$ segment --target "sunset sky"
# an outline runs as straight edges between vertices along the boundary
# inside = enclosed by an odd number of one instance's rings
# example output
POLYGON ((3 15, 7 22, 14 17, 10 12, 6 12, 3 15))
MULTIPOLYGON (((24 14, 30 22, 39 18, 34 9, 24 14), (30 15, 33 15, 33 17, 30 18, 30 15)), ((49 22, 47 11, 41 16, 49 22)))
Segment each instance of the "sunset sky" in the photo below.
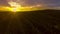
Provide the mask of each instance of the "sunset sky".
POLYGON ((59 8, 60 6, 60 0, 0 0, 0 5, 7 6, 9 6, 8 2, 10 1, 14 1, 17 2, 23 6, 28 6, 26 5, 30 6, 37 5, 42 5, 42 7, 46 8, 44 7, 53 8, 59 8))

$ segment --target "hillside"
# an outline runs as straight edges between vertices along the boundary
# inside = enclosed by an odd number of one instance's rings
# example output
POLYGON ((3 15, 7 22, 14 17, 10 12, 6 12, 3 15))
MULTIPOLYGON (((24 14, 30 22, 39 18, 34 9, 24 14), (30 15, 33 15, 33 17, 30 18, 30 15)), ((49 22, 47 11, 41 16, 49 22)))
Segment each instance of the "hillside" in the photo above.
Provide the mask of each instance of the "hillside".
POLYGON ((14 14, 13 14, 9 12, 2 12, 1 10, 0 15, 0 34, 60 34, 60 10, 53 10, 47 9, 49 10, 40 10, 27 12, 18 12, 14 14))

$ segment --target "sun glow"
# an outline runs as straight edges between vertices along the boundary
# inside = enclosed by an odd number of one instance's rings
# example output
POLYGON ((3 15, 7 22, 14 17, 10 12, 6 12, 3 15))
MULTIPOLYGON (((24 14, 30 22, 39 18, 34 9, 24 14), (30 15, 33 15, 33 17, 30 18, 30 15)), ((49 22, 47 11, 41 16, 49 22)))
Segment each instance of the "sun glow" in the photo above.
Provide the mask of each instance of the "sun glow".
POLYGON ((40 10, 41 9, 42 10, 44 8, 38 8, 36 7, 41 7, 41 5, 37 5, 31 6, 24 6, 24 7, 18 3, 14 2, 9 2, 7 3, 11 6, 0 6, 0 10, 5 11, 17 12, 24 12, 29 11, 40 10))
POLYGON ((8 2, 8 3, 11 7, 11 11, 15 12, 20 10, 18 9, 21 8, 21 5, 15 2, 8 2))

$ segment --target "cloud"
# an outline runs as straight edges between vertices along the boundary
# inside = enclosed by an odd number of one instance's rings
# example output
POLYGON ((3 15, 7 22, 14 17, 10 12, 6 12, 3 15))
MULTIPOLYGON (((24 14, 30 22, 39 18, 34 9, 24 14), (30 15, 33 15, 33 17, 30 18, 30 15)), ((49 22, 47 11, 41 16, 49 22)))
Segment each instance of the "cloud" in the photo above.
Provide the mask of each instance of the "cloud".
MULTIPOLYGON (((56 7, 60 7, 60 0, 11 0, 13 1, 17 2, 24 6, 28 6, 27 5, 29 6, 38 5, 36 4, 43 5, 46 7, 51 7, 49 8, 56 7)), ((7 0, 1 0, 0 1, 0 5, 7 5, 8 7, 9 3, 8 5, 7 0)), ((9 2, 10 0, 8 0, 9 2)))
POLYGON ((53 7, 60 6, 60 0, 43 0, 43 3, 49 7, 53 7))
POLYGON ((0 0, 0 5, 2 5, 9 6, 8 2, 5 0, 0 0))

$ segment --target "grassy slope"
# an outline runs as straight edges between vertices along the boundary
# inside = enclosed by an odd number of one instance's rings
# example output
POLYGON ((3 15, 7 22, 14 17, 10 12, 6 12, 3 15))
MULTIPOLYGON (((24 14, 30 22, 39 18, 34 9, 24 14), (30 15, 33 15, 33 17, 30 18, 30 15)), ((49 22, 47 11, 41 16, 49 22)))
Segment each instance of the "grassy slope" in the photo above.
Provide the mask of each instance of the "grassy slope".
POLYGON ((0 12, 0 32, 1 30, 0 34, 9 34, 11 31, 11 34, 13 33, 14 34, 20 34, 18 33, 22 34, 26 33, 24 34, 56 34, 60 33, 60 26, 59 28, 60 24, 60 10, 38 10, 38 11, 24 12, 20 12, 16 13, 16 16, 11 14, 12 13, 6 12, 0 12))

